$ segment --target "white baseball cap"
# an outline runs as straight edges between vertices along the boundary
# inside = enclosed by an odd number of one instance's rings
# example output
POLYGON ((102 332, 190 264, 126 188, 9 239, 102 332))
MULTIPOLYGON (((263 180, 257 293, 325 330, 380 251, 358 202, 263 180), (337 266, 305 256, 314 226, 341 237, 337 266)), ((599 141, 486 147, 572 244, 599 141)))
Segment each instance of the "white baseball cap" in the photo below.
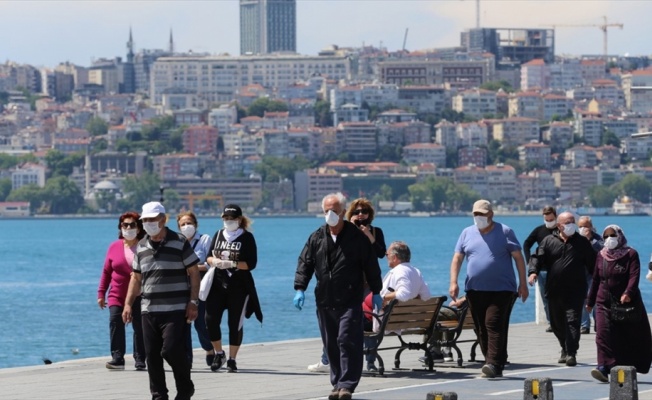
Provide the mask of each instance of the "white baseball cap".
POLYGON ((142 211, 140 219, 149 218, 154 218, 161 214, 165 214, 165 209, 163 205, 159 202, 150 202, 142 205, 142 211))

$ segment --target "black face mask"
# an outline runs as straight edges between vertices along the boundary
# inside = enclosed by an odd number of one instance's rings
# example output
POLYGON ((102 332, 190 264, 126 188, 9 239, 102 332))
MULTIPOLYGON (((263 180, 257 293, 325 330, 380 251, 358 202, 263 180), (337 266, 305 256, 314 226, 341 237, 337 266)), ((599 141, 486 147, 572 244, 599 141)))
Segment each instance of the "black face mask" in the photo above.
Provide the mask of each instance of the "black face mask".
POLYGON ((356 226, 360 226, 362 225, 366 226, 369 225, 370 221, 368 219, 362 220, 358 220, 360 219, 356 220, 355 219, 354 223, 356 226))

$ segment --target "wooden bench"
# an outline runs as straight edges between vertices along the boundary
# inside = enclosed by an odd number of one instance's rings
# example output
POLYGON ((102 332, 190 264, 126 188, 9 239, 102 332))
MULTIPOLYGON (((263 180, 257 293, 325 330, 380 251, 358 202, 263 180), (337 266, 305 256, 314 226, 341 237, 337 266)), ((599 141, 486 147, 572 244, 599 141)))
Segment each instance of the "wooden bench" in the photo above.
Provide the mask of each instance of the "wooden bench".
MULTIPOLYGON (((379 315, 370 313, 378 322, 379 327, 378 332, 365 332, 365 337, 375 339, 375 345, 364 349, 364 354, 375 354, 379 364, 378 371, 381 376, 384 372, 384 362, 378 351, 396 350, 394 361, 395 369, 400 369, 400 356, 404 350, 420 350, 429 354, 429 349, 434 345, 432 339, 440 309, 448 297, 439 295, 426 301, 415 299, 404 302, 393 300, 384 308, 383 313, 379 315), (384 336, 396 336, 399 340, 400 346, 381 347, 384 336), (408 335, 421 335, 420 342, 409 342, 403 339, 408 335)), ((433 371, 433 366, 431 361, 428 366, 429 371, 433 371)))
POLYGON ((457 364, 460 368, 463 364, 463 358, 462 353, 458 346, 461 343, 473 343, 471 350, 469 362, 475 362, 476 353, 476 349, 479 343, 476 336, 470 339, 460 340, 462 331, 470 329, 475 331, 475 325, 467 302, 461 307, 456 309, 446 306, 441 307, 448 310, 456 315, 456 318, 451 320, 439 319, 436 324, 433 335, 433 346, 440 347, 448 347, 455 350, 457 355, 457 364))

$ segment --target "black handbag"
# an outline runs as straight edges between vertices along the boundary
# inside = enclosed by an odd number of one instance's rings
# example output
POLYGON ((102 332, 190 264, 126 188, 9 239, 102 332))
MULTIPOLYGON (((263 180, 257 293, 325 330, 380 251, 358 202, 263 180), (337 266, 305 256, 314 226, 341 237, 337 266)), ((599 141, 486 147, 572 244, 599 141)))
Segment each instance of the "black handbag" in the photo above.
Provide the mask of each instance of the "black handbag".
POLYGON ((603 257, 603 268, 602 272, 605 283, 605 292, 610 300, 610 320, 614 323, 635 323, 641 321, 641 313, 638 307, 635 306, 638 304, 638 299, 632 299, 632 301, 624 304, 619 301, 619 299, 615 298, 608 289, 608 277, 606 272, 607 264, 606 260, 603 257))

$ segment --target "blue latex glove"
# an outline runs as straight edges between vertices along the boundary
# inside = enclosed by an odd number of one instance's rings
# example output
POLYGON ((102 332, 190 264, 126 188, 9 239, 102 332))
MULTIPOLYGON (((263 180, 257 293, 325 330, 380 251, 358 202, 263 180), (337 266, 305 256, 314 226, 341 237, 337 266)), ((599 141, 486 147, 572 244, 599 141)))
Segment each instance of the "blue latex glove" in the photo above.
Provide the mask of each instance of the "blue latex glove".
POLYGON ((303 291, 301 290, 297 290, 295 295, 293 301, 294 306, 298 309, 301 310, 304 304, 305 299, 305 295, 303 291))
POLYGON ((380 294, 376 294, 372 296, 372 301, 374 308, 374 310, 378 310, 378 311, 382 310, 383 304, 383 300, 380 294))

